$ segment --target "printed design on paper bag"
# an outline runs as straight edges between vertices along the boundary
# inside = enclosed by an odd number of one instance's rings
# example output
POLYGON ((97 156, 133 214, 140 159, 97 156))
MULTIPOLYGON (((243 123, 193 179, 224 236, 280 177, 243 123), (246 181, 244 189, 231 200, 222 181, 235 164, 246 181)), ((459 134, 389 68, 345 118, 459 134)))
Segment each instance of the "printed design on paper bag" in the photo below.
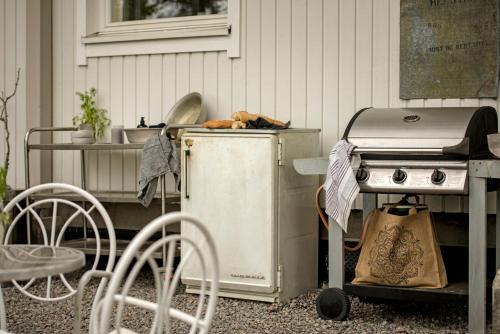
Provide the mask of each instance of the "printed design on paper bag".
POLYGON ((382 279, 384 283, 391 285, 401 285, 408 284, 409 279, 416 277, 420 268, 424 265, 422 261, 424 252, 420 245, 420 240, 416 239, 414 235, 411 231, 404 227, 395 226, 391 227, 385 226, 384 230, 380 231, 375 241, 375 245, 370 251, 370 274, 375 277, 382 279))

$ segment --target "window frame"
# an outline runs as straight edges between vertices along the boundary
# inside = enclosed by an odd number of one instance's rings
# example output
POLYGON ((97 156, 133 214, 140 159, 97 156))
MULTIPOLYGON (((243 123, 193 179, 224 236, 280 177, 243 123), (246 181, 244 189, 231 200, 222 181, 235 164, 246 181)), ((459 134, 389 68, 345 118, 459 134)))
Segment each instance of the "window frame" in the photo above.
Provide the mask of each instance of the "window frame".
POLYGON ((240 0, 228 0, 228 14, 218 14, 155 19, 118 22, 111 22, 110 1, 94 0, 77 0, 77 48, 76 56, 78 65, 87 65, 87 58, 93 57, 148 54, 212 51, 227 51, 229 58, 240 57, 240 0))

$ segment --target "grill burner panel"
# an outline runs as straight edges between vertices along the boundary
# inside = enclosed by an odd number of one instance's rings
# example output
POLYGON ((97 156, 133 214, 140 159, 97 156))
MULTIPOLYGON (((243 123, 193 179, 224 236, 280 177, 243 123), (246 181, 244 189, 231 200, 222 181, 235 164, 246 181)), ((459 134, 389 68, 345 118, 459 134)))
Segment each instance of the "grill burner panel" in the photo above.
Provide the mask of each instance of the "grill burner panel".
POLYGON ((356 173, 357 179, 362 192, 368 193, 372 192, 399 193, 405 194, 409 193, 430 194, 467 194, 468 190, 467 183, 467 161, 442 162, 438 161, 380 161, 363 161, 363 164, 356 173))
POLYGON ((492 157, 487 145, 487 135, 498 131, 496 110, 492 107, 468 108, 370 108, 359 111, 351 120, 343 137, 356 146, 355 153, 360 153, 362 158, 360 169, 356 171, 356 176, 362 192, 373 193, 413 193, 442 195, 447 194, 468 194, 468 159, 483 159, 492 157))

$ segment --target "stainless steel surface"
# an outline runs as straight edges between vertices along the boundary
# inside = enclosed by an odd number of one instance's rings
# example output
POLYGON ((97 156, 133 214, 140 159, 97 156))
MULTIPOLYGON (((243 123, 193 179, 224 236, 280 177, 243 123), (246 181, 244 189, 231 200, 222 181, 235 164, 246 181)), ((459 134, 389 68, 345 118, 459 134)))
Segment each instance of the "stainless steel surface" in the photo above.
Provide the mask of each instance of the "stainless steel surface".
POLYGON ((300 133, 302 132, 306 133, 315 132, 319 132, 322 130, 318 129, 294 128, 290 128, 281 130, 267 129, 218 129, 196 128, 191 128, 186 130, 189 132, 204 133, 209 133, 214 134, 212 133, 229 134, 267 134, 290 133, 300 133))
POLYGON ((368 192, 397 193, 405 194, 409 193, 430 194, 436 195, 443 194, 465 194, 468 192, 467 181, 467 169, 445 168, 439 168, 437 170, 445 174, 445 179, 439 184, 432 182, 431 177, 433 173, 436 169, 429 168, 418 168, 414 166, 409 166, 402 165, 398 168, 382 167, 366 167, 369 176, 367 180, 363 182, 359 182, 360 192, 368 192), (397 170, 399 170, 407 175, 399 184, 393 177, 397 170))
POLYGON ((107 144, 101 143, 97 144, 83 144, 61 143, 55 143, 53 144, 30 144, 28 149, 47 150, 120 150, 137 149, 141 149, 144 147, 144 143, 126 144, 107 144))
POLYGON ((355 120, 348 134, 348 140, 360 149, 392 148, 397 149, 428 149, 433 148, 438 149, 459 144, 465 136, 467 127, 473 115, 479 108, 461 108, 372 108, 361 113, 355 120), (419 121, 407 121, 409 116, 419 116, 419 121))
POLYGON ((172 108, 167 115, 165 121, 166 124, 200 124, 205 121, 207 116, 207 112, 203 105, 202 95, 197 92, 193 92, 186 95, 179 100, 172 108))

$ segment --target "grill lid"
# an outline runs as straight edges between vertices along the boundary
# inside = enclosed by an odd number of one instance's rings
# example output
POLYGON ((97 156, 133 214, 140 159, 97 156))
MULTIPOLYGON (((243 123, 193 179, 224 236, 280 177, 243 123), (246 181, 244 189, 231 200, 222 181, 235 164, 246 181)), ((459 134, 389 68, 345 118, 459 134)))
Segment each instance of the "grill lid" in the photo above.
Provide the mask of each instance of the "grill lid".
POLYGON ((498 132, 496 109, 489 107, 459 107, 457 108, 370 108, 361 110, 353 116, 344 134, 344 139, 357 146, 357 151, 362 153, 401 154, 441 154, 466 155, 470 157, 480 158, 491 157, 487 145, 487 134, 498 132))

